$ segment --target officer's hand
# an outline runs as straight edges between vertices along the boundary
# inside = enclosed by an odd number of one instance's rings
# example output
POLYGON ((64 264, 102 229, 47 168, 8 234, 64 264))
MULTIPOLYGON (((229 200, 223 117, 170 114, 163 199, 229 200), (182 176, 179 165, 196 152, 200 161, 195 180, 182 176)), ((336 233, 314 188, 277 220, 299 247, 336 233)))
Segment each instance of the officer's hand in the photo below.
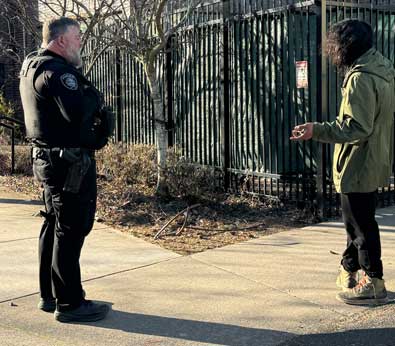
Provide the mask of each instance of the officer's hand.
POLYGON ((289 139, 295 141, 302 140, 308 140, 312 138, 313 134, 313 123, 309 122, 311 123, 307 123, 295 126, 293 130, 292 131, 292 135, 289 139))

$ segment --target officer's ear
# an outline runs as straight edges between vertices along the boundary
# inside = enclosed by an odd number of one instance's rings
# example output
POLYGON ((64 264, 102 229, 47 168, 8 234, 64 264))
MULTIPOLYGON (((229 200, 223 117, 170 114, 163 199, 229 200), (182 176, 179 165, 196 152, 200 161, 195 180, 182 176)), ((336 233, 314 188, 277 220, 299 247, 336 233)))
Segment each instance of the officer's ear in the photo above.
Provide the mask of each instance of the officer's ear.
POLYGON ((65 39, 62 34, 55 39, 49 42, 46 47, 47 48, 57 47, 59 50, 59 48, 64 49, 65 45, 65 39))
POLYGON ((56 42, 59 47, 64 48, 65 48, 66 44, 66 40, 64 35, 60 35, 56 38, 56 42))

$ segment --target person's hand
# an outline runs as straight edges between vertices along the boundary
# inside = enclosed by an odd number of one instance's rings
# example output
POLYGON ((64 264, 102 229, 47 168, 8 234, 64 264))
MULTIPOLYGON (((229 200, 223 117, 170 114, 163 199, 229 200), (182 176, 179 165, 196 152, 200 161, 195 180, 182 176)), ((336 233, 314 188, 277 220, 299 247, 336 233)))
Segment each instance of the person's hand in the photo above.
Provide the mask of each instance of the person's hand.
POLYGON ((295 141, 302 140, 308 140, 312 138, 313 134, 313 123, 304 123, 306 124, 296 125, 292 131, 292 135, 289 139, 295 141))

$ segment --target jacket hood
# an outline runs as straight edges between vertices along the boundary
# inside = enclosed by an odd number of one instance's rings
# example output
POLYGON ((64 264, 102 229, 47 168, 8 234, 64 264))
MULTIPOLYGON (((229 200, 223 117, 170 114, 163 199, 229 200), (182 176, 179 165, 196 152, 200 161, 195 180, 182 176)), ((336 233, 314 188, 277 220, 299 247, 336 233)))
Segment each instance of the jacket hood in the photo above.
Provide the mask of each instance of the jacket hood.
POLYGON ((393 64, 390 60, 386 58, 375 49, 371 48, 354 62, 347 74, 345 79, 347 80, 347 77, 356 72, 363 72, 372 74, 383 79, 388 82, 395 78, 395 72, 393 64))

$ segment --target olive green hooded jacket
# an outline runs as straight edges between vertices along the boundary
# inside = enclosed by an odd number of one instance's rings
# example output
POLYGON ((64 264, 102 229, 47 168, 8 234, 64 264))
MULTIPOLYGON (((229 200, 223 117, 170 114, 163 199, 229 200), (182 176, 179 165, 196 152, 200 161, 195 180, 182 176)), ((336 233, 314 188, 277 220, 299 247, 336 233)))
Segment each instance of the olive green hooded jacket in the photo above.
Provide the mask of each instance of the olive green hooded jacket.
POLYGON ((394 126, 395 92, 394 83, 395 73, 392 62, 387 59, 374 49, 370 49, 354 62, 348 71, 344 79, 342 89, 342 100, 339 114, 334 122, 314 123, 313 128, 313 139, 322 142, 335 143, 333 162, 333 179, 337 192, 341 193, 358 192, 373 192, 380 186, 388 186, 388 180, 392 172, 394 137, 394 126))

